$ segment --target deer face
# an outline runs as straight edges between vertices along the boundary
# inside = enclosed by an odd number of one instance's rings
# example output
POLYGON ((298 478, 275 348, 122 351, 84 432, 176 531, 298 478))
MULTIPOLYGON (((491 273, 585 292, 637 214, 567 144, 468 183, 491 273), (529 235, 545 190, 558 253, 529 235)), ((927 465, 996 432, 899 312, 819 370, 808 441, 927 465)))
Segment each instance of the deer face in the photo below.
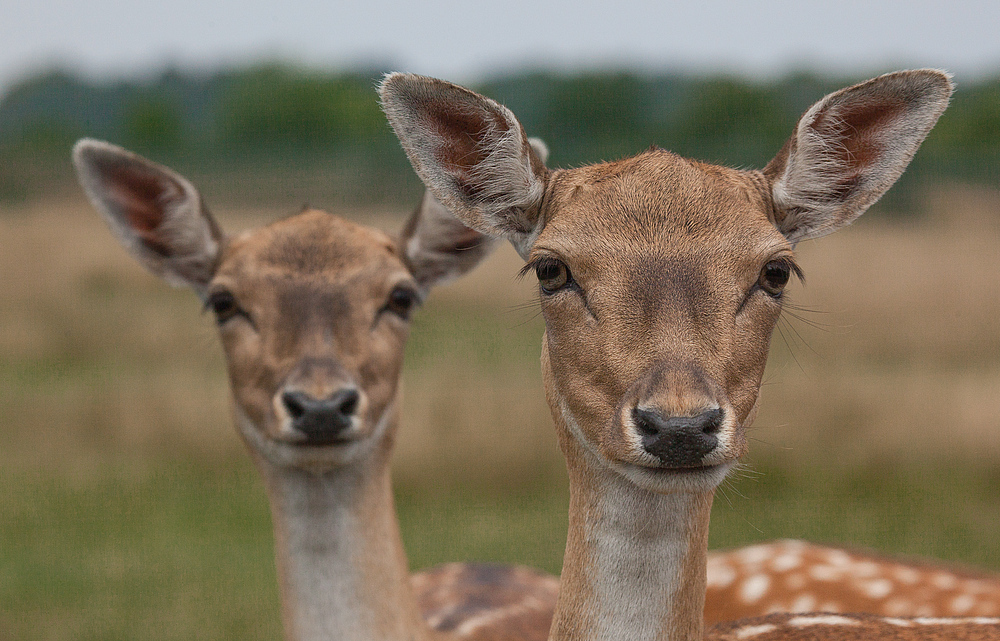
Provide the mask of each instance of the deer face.
POLYGON ((712 490, 746 448, 745 430, 752 421, 770 338, 781 309, 782 292, 792 274, 799 274, 791 249, 797 241, 829 233, 857 218, 896 180, 947 104, 952 89, 947 75, 930 69, 886 75, 826 96, 805 113, 785 147, 762 172, 744 172, 693 162, 656 149, 629 159, 570 170, 549 170, 531 150, 523 128, 511 112, 496 102, 450 83, 406 74, 389 74, 380 88, 384 109, 413 165, 429 190, 470 227, 511 240, 538 278, 546 328, 542 354, 546 393, 571 474, 610 468, 641 487, 658 492, 712 490))
POLYGON ((572 436, 606 464, 651 489, 718 480, 746 450, 745 428, 752 420, 771 332, 780 313, 783 288, 795 266, 790 245, 764 214, 769 203, 758 182, 738 172, 691 163, 665 151, 651 151, 625 161, 556 173, 550 182, 542 215, 547 222, 531 247, 526 270, 536 273, 546 327, 542 361, 550 403, 557 408, 572 436))
POLYGON ((391 436, 386 432, 397 391, 410 315, 420 298, 419 288, 394 242, 386 235, 319 211, 309 211, 230 240, 225 246, 216 272, 206 287, 206 303, 217 318, 241 432, 249 444, 263 455, 295 465, 344 462, 391 436))
POLYGON ((488 254, 493 244, 458 221, 433 198, 426 197, 398 242, 378 230, 357 225, 321 211, 310 210, 255 230, 228 237, 222 234, 192 184, 172 171, 107 143, 85 140, 78 143, 73 154, 82 185, 123 245, 148 269, 171 282, 191 286, 215 315, 223 344, 239 431, 257 459, 266 465, 328 471, 368 457, 373 452, 387 453, 392 446, 398 388, 410 315, 431 286, 469 270, 488 254))

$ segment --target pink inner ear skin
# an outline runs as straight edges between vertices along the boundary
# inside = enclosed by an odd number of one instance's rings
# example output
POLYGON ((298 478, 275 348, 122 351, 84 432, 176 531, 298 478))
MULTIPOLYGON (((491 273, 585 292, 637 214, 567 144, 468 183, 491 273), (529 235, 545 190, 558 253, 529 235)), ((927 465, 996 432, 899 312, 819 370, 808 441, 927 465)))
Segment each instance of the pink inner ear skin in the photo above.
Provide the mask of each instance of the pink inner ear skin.
POLYGON ((489 145, 484 144, 488 138, 498 138, 508 133, 511 127, 502 114, 490 112, 457 112, 451 104, 439 104, 431 102, 426 106, 425 121, 433 131, 438 142, 433 151, 434 156, 454 177, 458 186, 472 199, 476 200, 481 191, 478 186, 471 183, 470 171, 489 158, 489 145))
POLYGON ((163 220, 164 214, 161 204, 168 187, 155 177, 140 171, 134 171, 127 167, 114 167, 107 175, 107 186, 111 197, 118 204, 120 211, 127 216, 129 226, 138 233, 144 236, 159 227, 163 220))
POLYGON ((811 126, 818 131, 828 128, 838 131, 842 137, 839 148, 844 166, 855 172, 862 170, 876 162, 883 154, 884 146, 880 141, 880 135, 891 127, 893 121, 899 118, 906 109, 906 103, 899 101, 890 102, 882 101, 877 103, 856 105, 853 109, 837 108, 835 116, 831 117, 829 111, 819 115, 811 126))
POLYGON ((489 126, 479 114, 459 113, 448 110, 447 106, 430 104, 425 118, 441 143, 437 148, 435 154, 439 161, 457 169, 467 170, 486 159, 487 153, 479 144, 489 126))
POLYGON ((171 255, 171 250, 162 240, 157 232, 164 219, 163 201, 169 194, 171 185, 166 184, 159 178, 140 171, 134 171, 128 167, 115 167, 108 175, 107 189, 110 196, 117 205, 119 210, 127 219, 127 224, 140 239, 145 247, 157 255, 164 257, 171 255))

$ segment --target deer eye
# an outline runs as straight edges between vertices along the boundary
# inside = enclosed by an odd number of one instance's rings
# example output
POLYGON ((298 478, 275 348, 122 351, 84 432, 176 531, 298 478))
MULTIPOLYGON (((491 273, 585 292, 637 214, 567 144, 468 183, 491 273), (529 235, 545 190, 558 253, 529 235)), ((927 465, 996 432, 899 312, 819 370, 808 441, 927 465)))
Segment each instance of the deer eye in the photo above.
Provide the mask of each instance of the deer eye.
POLYGON ((405 320, 409 319, 410 314, 419 301, 419 297, 413 289, 403 286, 398 286, 392 290, 385 305, 384 309, 393 313, 405 320))
POLYGON ((758 282, 760 288, 773 297, 780 296, 788 282, 793 268, 787 260, 772 260, 763 267, 760 274, 758 282))
POLYGON ((571 276, 568 267, 561 261, 554 259, 542 259, 536 264, 535 269, 540 286, 543 292, 551 294, 561 289, 571 282, 571 276))
POLYGON ((206 302, 205 308, 210 308, 216 317, 217 323, 221 325, 232 318, 238 315, 246 315, 244 311, 239 307, 233 294, 227 290, 219 290, 210 294, 206 302))

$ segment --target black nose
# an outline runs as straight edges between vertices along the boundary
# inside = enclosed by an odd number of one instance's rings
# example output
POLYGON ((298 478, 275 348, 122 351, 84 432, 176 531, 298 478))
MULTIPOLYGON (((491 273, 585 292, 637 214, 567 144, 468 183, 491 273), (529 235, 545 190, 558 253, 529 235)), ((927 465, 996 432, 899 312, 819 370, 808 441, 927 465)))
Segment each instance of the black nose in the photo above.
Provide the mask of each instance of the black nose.
POLYGON ((636 408, 632 414, 634 422, 640 434, 643 448, 669 467, 692 467, 701 464, 702 458, 716 447, 719 441, 716 435, 720 428, 724 417, 723 409, 713 409, 692 417, 677 417, 665 418, 655 411, 636 408))
POLYGON ((356 389, 343 389, 324 399, 316 399, 301 391, 287 391, 282 394, 282 402, 292 420, 292 427, 305 434, 309 443, 316 444, 326 444, 338 441, 343 431, 350 426, 351 420, 357 409, 360 397, 356 389))

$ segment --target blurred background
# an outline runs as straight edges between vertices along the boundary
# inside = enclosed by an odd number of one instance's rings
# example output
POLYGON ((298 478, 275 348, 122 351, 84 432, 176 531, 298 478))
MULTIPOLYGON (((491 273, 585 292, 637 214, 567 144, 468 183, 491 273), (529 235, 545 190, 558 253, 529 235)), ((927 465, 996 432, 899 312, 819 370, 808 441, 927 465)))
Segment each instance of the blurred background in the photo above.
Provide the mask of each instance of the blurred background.
MULTIPOLYGON (((376 103, 374 85, 385 70, 410 70, 463 82, 507 104, 552 150, 550 166, 571 166, 629 155, 655 144, 694 158, 740 167, 761 167, 777 152, 804 109, 830 91, 891 69, 930 66, 952 70, 959 87, 953 102, 898 185, 851 229, 798 247, 807 285, 796 284, 775 337, 747 465, 717 495, 711 533, 713 548, 789 536, 939 558, 1000 571, 1000 106, 1000 4, 993 2, 790 1, 673 3, 507 2, 499 6, 455 1, 337 3, 187 0, 168 3, 52 0, 0 1, 0 639, 274 639, 281 635, 269 516, 263 491, 231 424, 227 383, 213 323, 190 292, 170 289, 131 261, 86 202, 72 174, 68 150, 81 135, 108 139, 175 168, 193 180, 228 231, 243 229, 292 213, 306 203, 395 232, 422 192, 376 103)), ((538 358, 542 327, 531 279, 514 280, 520 261, 507 246, 472 276, 435 292, 415 317, 407 357, 403 422, 395 460, 400 516, 413 568, 466 559, 520 562, 558 573, 565 536, 566 480, 541 388, 538 358)))

